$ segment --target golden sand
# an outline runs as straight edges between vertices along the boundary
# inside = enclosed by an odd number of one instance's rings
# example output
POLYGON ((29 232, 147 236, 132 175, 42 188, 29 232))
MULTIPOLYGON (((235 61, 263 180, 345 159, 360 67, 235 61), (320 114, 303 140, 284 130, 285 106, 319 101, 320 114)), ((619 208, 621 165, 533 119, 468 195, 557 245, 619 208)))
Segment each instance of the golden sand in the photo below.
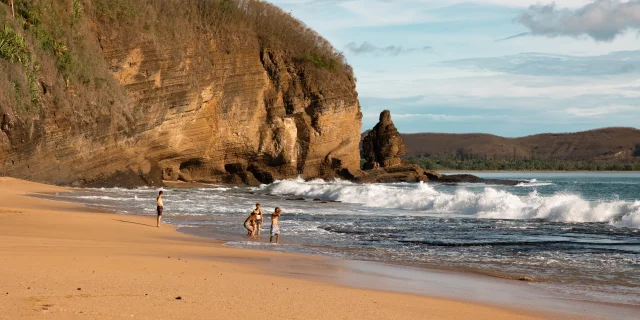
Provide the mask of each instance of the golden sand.
POLYGON ((83 206, 31 197, 25 194, 62 192, 63 188, 0 177, 0 319, 283 319, 540 319, 544 314, 516 311, 505 308, 437 298, 360 289, 301 279, 276 276, 267 273, 258 266, 230 262, 230 258, 261 257, 267 263, 284 256, 302 259, 322 259, 311 257, 224 247, 221 243, 178 233, 170 226, 155 227, 155 217, 123 215, 96 212, 83 206))

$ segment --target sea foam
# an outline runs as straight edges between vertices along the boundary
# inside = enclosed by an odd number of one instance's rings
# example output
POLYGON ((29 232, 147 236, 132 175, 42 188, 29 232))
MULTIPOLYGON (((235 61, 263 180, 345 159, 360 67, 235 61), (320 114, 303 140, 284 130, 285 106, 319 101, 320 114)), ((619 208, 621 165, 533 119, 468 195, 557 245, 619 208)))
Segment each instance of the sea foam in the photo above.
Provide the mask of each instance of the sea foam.
POLYGON ((417 214, 449 214, 491 219, 540 219, 563 222, 606 222, 616 226, 640 228, 640 201, 588 201, 576 194, 564 193, 557 193, 550 196, 541 196, 535 190, 524 196, 517 195, 488 186, 481 191, 472 191, 462 188, 450 193, 438 190, 431 185, 425 183, 407 184, 356 184, 344 181, 327 182, 320 180, 306 182, 301 179, 288 180, 277 181, 272 184, 262 186, 263 191, 276 195, 292 195, 358 204, 376 208, 395 208, 412 210, 417 214))

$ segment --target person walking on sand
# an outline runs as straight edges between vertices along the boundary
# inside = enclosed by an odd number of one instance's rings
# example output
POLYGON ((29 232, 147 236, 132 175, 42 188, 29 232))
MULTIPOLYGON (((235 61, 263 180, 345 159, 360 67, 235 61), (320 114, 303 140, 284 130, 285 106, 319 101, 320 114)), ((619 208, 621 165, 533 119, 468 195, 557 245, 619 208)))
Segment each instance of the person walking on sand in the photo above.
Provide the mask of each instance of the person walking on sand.
POLYGON ((263 224, 263 212, 260 206, 260 203, 256 203, 256 207, 252 212, 252 214, 256 215, 255 223, 255 229, 254 231, 256 235, 260 236, 261 230, 261 228, 263 224))
POLYGON ((270 234, 270 243, 272 243, 274 235, 276 238, 276 244, 280 243, 279 242, 280 233, 279 218, 282 212, 280 208, 276 207, 274 212, 272 215, 270 234))
POLYGON ((255 229, 256 214, 252 212, 250 216, 246 219, 243 225, 248 231, 248 236, 254 236, 256 227, 255 229))
POLYGON ((157 227, 159 228, 162 216, 163 210, 163 201, 162 199, 163 195, 163 191, 159 191, 159 193, 156 200, 157 204, 157 227))

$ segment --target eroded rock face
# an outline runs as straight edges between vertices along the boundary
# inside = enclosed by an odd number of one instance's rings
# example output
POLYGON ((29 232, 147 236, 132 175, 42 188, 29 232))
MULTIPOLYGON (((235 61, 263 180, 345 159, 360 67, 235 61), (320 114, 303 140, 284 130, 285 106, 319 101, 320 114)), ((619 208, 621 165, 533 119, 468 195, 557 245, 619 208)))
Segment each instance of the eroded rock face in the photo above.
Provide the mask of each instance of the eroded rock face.
MULTIPOLYGON (((247 38, 224 48, 218 47, 215 36, 194 28, 193 33, 168 44, 139 29, 141 36, 132 38, 129 31, 101 25, 101 21, 93 21, 95 33, 86 35, 86 48, 96 48, 101 59, 91 68, 103 68, 110 78, 94 83, 115 83, 125 99, 94 97, 74 89, 73 83, 65 89, 61 76, 44 79, 52 89, 42 94, 41 109, 29 115, 15 116, 16 111, 0 106, 0 174, 49 183, 83 186, 112 186, 159 185, 165 180, 259 184, 300 175, 306 178, 329 177, 360 168, 360 156, 358 150, 362 118, 353 76, 349 72, 329 70, 300 62, 283 50, 261 47, 257 39, 247 38), (59 106, 61 99, 76 99, 76 105, 59 106)), ((46 65, 48 57, 42 57, 42 64, 46 65)))
POLYGON ((365 170, 397 166, 401 164, 401 158, 407 151, 406 147, 398 131, 392 121, 389 110, 384 110, 380 115, 380 119, 378 123, 364 138, 362 144, 363 153, 364 157, 367 161, 364 166, 365 170))

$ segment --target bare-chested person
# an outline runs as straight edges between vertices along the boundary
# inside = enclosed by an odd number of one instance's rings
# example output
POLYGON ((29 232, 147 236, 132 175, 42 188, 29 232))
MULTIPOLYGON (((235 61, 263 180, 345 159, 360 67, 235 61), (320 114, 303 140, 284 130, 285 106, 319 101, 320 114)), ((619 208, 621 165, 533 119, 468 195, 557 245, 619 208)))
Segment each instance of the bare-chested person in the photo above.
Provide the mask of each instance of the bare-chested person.
POLYGON ((252 236, 255 234, 255 230, 256 220, 257 219, 256 214, 253 213, 246 219, 244 223, 244 227, 248 230, 248 236, 252 236))
POLYGON ((275 207, 275 211, 272 215, 271 225, 270 236, 270 243, 272 243, 274 235, 276 238, 276 243, 279 243, 280 232, 279 219, 280 216, 282 211, 279 207, 275 207))
POLYGON ((156 200, 157 202, 157 226, 159 229, 163 211, 163 201, 162 199, 163 195, 163 191, 159 191, 159 193, 156 200))

